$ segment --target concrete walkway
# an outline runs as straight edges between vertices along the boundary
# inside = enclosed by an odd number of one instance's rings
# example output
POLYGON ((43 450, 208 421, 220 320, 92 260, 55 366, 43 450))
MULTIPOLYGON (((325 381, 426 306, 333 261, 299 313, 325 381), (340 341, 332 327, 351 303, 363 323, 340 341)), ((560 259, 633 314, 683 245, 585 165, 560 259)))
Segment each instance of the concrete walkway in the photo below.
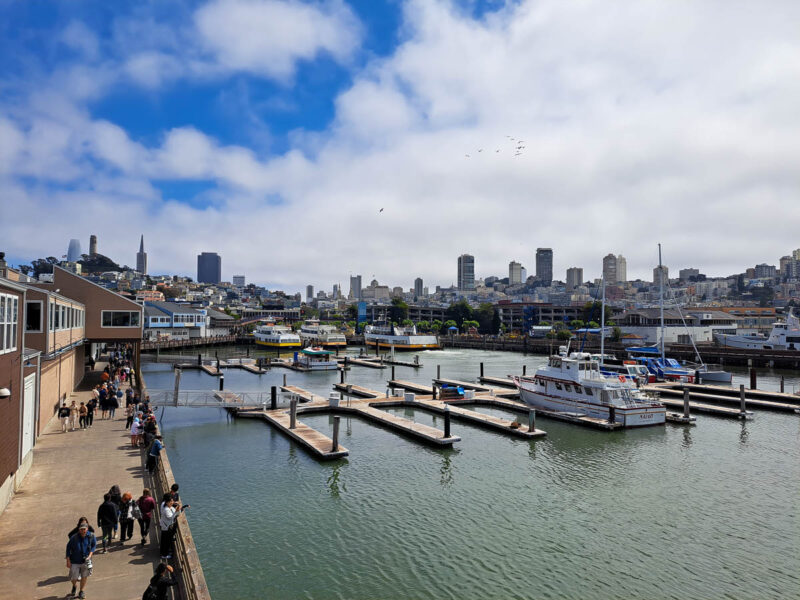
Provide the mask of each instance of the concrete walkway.
MULTIPOLYGON (((130 438, 125 428, 124 410, 117 409, 116 420, 100 420, 97 411, 92 429, 63 433, 57 420, 51 420, 35 446, 33 465, 20 490, 0 517, 0 599, 33 599, 52 600, 65 598, 71 589, 65 558, 67 535, 81 516, 86 516, 100 537, 96 519, 97 509, 109 488, 116 483, 123 492, 129 491, 136 500, 150 482, 144 470, 142 452, 130 446, 130 438)), ((138 523, 134 524, 134 537, 123 544, 114 539, 108 554, 95 554, 93 561, 94 570, 85 590, 87 599, 140 600, 159 559, 156 533, 158 522, 151 525, 150 541, 142 547, 138 523)), ((69 400, 88 402, 90 391, 72 393, 69 400)))

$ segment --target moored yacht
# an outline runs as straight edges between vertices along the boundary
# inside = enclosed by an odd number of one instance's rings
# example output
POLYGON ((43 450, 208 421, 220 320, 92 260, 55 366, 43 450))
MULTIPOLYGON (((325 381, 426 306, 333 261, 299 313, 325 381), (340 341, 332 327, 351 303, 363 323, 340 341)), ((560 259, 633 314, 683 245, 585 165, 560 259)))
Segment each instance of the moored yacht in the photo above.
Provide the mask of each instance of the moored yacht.
POLYGON ((437 336, 433 335, 426 335, 418 334, 415 326, 404 327, 381 325, 367 325, 364 332, 364 340, 366 346, 374 346, 377 344, 379 348, 389 349, 393 347, 397 350, 413 350, 436 349, 440 348, 437 336))
POLYGON ((718 345, 736 348, 764 350, 800 350, 800 320, 790 311, 786 317, 785 322, 774 322, 770 335, 766 336, 758 334, 752 335, 738 335, 718 333, 714 332, 714 338, 718 345))
POLYGON ((253 335, 258 345, 276 348, 286 348, 301 347, 301 342, 300 337, 287 326, 275 324, 272 320, 256 327, 253 335))
POLYGON ((623 374, 607 376, 601 372, 599 362, 586 353, 579 352, 566 355, 552 356, 547 365, 539 368, 533 377, 513 377, 523 402, 532 407, 555 412, 575 413, 619 423, 624 427, 634 427, 665 424, 667 411, 662 403, 645 395, 623 374))

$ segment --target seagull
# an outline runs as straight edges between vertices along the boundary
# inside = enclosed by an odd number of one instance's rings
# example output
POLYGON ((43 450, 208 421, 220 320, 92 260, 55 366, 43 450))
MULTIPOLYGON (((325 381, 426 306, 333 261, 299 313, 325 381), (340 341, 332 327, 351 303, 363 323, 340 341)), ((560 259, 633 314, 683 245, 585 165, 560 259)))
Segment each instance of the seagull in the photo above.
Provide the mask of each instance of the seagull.
POLYGON ((379 213, 382 213, 384 210, 384 208, 381 208, 379 211, 379 213))
POLYGON ((483 151, 483 149, 478 149, 478 151, 479 153, 483 151))
POLYGON ((465 157, 469 158, 471 156, 469 154, 465 154, 465 157))
POLYGON ((497 148, 496 153, 499 153, 500 151, 500 149, 498 149, 497 148))

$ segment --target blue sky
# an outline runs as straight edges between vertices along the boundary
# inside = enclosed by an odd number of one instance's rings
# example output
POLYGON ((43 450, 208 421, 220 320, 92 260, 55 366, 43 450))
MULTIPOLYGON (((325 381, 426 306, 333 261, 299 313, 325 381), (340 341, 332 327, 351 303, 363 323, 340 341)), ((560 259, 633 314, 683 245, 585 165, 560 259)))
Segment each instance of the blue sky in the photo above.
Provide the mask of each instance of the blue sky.
POLYGON ((418 275, 430 286, 452 284, 458 254, 475 254, 477 276, 505 275, 509 261, 518 260, 532 273, 536 246, 554 247, 557 276, 570 266, 583 266, 588 278, 596 275, 607 252, 626 255, 630 276, 650 277, 660 239, 673 270, 693 265, 712 275, 727 275, 761 262, 773 264, 800 244, 796 234, 798 182, 794 162, 800 140, 797 4, 775 1, 763 10, 713 1, 658 3, 414 0, 164 0, 157 2, 0 2, 0 201, 0 214, 15 224, 2 245, 13 264, 65 252, 69 239, 98 234, 101 252, 130 265, 143 232, 153 272, 193 273, 197 253, 217 250, 223 257, 223 276, 243 273, 252 281, 296 291, 308 283, 327 289, 354 273, 409 288, 418 275))

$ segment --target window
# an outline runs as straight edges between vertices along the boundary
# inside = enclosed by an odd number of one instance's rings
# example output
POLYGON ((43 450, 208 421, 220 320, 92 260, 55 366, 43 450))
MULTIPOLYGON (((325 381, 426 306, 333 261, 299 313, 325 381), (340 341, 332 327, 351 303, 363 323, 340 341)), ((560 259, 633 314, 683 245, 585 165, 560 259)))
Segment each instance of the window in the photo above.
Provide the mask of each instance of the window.
POLYGON ((560 383, 556 382, 555 381, 555 385, 556 389, 561 390, 562 390, 562 387, 560 383))
POLYGON ((587 387, 588 388, 584 388, 585 390, 586 395, 591 396, 593 395, 592 389, 587 387))
POLYGON ((564 384, 565 391, 570 392, 572 391, 571 385, 569 384, 564 384))
POLYGON ((26 332, 42 332, 42 301, 26 301, 26 311, 25 315, 26 321, 25 328, 26 332))
POLYGON ((17 345, 19 298, 16 296, 8 294, 0 294, 0 354, 12 351, 17 349, 17 345))
POLYGON ((102 311, 102 327, 140 327, 140 311, 102 311))

